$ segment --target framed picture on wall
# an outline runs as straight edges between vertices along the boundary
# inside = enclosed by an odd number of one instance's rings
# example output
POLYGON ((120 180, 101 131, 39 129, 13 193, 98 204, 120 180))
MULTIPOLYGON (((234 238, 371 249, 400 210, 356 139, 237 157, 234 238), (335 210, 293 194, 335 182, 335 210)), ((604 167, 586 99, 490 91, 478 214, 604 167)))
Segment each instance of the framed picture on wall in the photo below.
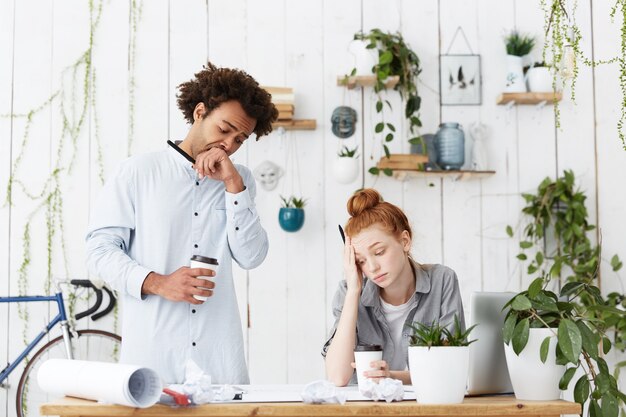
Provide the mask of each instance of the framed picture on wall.
POLYGON ((440 55, 440 99, 442 105, 481 105, 481 78, 480 55, 440 55))

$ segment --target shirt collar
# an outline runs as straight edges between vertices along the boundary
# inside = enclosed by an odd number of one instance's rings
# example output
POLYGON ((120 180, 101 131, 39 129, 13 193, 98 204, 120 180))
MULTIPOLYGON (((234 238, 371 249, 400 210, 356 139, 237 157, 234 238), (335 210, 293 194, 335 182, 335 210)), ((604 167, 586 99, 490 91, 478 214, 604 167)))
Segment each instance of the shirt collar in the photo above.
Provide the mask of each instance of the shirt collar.
MULTIPOLYGON (((416 284, 415 293, 429 293, 431 289, 431 277, 427 270, 421 265, 410 258, 409 259, 415 276, 416 284)), ((380 297, 379 292, 380 288, 372 281, 366 278, 365 277, 363 285, 361 300, 364 306, 371 307, 377 306, 380 304, 379 297, 380 297)))

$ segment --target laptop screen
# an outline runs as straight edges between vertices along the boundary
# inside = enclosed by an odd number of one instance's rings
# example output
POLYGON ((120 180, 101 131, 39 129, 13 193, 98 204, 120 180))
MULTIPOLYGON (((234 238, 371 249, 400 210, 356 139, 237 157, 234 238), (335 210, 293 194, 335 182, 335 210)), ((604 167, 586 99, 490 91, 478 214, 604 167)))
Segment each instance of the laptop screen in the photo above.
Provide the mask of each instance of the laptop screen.
POLYGON ((477 339, 477 341, 471 344, 469 350, 470 357, 467 395, 497 394, 512 393, 513 391, 506 363, 502 332, 506 311, 502 311, 503 306, 517 294, 510 292, 473 292, 470 299, 470 313, 469 326, 479 324, 470 335, 470 339, 477 339))

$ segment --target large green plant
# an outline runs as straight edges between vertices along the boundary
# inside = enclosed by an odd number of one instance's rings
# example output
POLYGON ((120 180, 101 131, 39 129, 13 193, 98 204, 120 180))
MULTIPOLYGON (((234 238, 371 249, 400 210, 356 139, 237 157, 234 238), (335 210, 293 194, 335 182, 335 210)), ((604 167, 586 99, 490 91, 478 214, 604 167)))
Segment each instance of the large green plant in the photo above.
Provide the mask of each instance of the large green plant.
MULTIPOLYGON (((421 72, 420 61, 418 56, 408 45, 400 33, 394 33, 384 32, 379 29, 373 29, 367 33, 359 32, 354 35, 354 39, 368 42, 367 49, 377 49, 378 55, 378 61, 371 70, 377 79, 373 89, 377 95, 376 110, 382 119, 374 126, 375 133, 384 137, 382 146, 385 156, 389 158, 390 154, 387 144, 393 140, 397 130, 395 126, 385 120, 385 105, 392 111, 391 103, 383 98, 381 93, 386 90, 385 82, 389 76, 399 76, 399 82, 395 85, 394 90, 398 91, 404 103, 404 114, 409 123, 409 132, 412 137, 408 140, 412 144, 422 143, 422 149, 426 149, 419 131, 422 124, 419 113, 421 102, 417 87, 417 77, 421 72)), ((369 172, 374 175, 378 175, 382 171, 376 167, 370 167, 369 172)), ((392 169, 382 169, 387 176, 392 176, 392 169)))
MULTIPOLYGON (((592 243, 588 236, 596 227, 589 223, 587 209, 585 203, 587 197, 581 190, 576 188, 575 177, 572 171, 565 170, 563 176, 556 179, 545 178, 539 185, 535 194, 529 193, 522 194, 526 204, 522 211, 528 221, 524 227, 519 245, 521 250, 517 257, 520 261, 529 261, 526 268, 528 275, 536 275, 543 278, 548 282, 556 278, 560 283, 579 286, 586 285, 596 285, 601 261, 601 245, 592 243)), ((601 310, 589 311, 589 318, 601 318, 614 334, 613 341, 620 350, 624 350, 626 335, 626 318, 610 315, 604 318, 601 310)), ((623 293, 612 293, 607 297, 606 304, 614 307, 626 304, 623 293)), ((583 307, 597 304, 597 299, 590 297, 585 292, 578 299, 583 307)), ((621 269, 623 264, 616 254, 610 260, 611 268, 616 272, 621 269)), ((509 225, 506 232, 512 237, 514 233, 509 225)))
MULTIPOLYGON (((626 312, 608 305, 601 295, 599 288, 589 283, 571 282, 565 285, 560 292, 561 299, 568 299, 562 302, 553 291, 548 291, 549 279, 540 276, 532 282, 528 289, 515 296, 504 308, 509 308, 504 324, 503 337, 505 344, 510 344, 517 355, 525 348, 528 341, 531 328, 551 328, 557 339, 556 348, 556 364, 565 365, 566 369, 559 383, 559 388, 563 390, 567 389, 578 368, 585 373, 575 382, 574 393, 574 400, 582 406, 589 402, 589 417, 617 417, 619 412, 619 403, 626 403, 626 395, 619 390, 616 378, 612 375, 606 362, 601 355, 610 352, 612 346, 606 335, 609 317, 623 318, 626 312), (587 299, 586 305, 580 302, 583 297, 587 299), (596 312, 603 312, 600 317, 594 317, 596 312)), ((539 353, 541 360, 545 363, 549 354, 550 337, 546 337, 541 344, 539 353)))
MULTIPOLYGON (((624 293, 611 293, 605 299, 598 286, 598 272, 602 261, 600 245, 592 243, 587 234, 596 229, 588 220, 588 214, 585 204, 587 196, 576 186, 574 172, 566 170, 563 176, 554 180, 547 178, 541 182, 535 194, 522 194, 527 204, 522 210, 528 221, 522 231, 518 260, 528 261, 527 274, 537 276, 527 290, 520 293, 507 304, 509 308, 504 325, 503 334, 505 343, 512 343, 513 350, 519 355, 528 342, 529 328, 542 327, 554 328, 558 340, 556 350, 557 363, 564 365, 571 364, 561 379, 560 388, 565 390, 579 367, 586 373, 576 383, 574 390, 575 400, 583 405, 590 400, 590 416, 617 417, 618 403, 626 401, 626 396, 618 390, 616 379, 611 374, 602 356, 615 347, 623 351, 626 332, 626 315, 624 309, 624 293), (547 288, 554 287, 554 280, 563 285, 558 296, 547 288), (552 249, 548 243, 553 242, 552 249)), ((615 254, 610 261, 613 272, 622 268, 622 262, 615 254)), ((542 342, 540 353, 544 363, 548 354, 549 343, 547 339, 542 342)), ((509 237, 514 235, 513 227, 507 226, 509 237)))

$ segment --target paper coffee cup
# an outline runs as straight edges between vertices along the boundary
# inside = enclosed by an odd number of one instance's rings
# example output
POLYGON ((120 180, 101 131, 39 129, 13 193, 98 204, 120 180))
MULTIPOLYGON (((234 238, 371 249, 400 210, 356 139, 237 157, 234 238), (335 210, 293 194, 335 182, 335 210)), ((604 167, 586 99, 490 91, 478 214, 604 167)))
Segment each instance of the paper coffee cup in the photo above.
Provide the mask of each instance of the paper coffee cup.
POLYGON ((373 361, 382 360, 383 351, 381 345, 357 345, 355 348, 354 354, 356 366, 357 379, 360 390, 367 377, 365 377, 363 373, 370 370, 376 370, 379 368, 372 368, 369 364, 373 361))
MULTIPOLYGON (((196 277, 202 279, 213 282, 213 278, 217 277, 218 269, 219 265, 217 259, 198 255, 194 255, 191 257, 190 266, 192 268, 202 268, 214 270, 215 274, 215 277, 201 276, 196 277)), ((197 299, 203 301, 207 301, 208 297, 197 295, 192 295, 197 299)), ((209 289, 211 288, 197 287, 203 289, 209 289)))

